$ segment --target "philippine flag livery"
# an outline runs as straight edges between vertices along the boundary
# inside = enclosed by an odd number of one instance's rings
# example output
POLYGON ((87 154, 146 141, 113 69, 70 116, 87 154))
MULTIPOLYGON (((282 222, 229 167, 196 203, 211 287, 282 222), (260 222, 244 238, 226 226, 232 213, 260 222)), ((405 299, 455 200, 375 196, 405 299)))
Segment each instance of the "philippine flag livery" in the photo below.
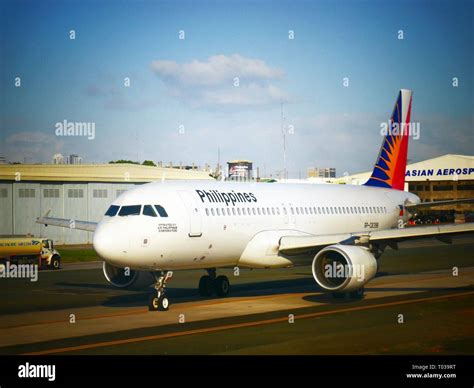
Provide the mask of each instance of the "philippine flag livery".
POLYGON ((387 132, 383 139, 381 148, 378 156, 371 176, 365 185, 404 190, 405 175, 408 147, 408 140, 410 133, 410 124, 412 97, 412 91, 404 89, 400 89, 392 115, 389 121, 387 132))

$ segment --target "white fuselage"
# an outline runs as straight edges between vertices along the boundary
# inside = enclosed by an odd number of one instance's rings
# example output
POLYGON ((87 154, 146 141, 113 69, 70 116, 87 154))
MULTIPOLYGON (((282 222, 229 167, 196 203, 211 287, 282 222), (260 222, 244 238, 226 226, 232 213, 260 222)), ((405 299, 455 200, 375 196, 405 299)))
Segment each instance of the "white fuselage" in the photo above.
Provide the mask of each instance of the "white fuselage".
MULTIPOLYGON (((274 239, 289 235, 321 235, 365 232, 396 227, 400 219, 406 221, 407 214, 400 216, 400 206, 407 202, 418 203, 420 198, 408 192, 363 186, 342 185, 207 182, 203 181, 175 182, 167 181, 145 184, 122 194, 112 205, 117 207, 118 214, 114 216, 105 216, 99 223, 94 234, 94 248, 103 259, 112 265, 140 270, 162 270, 223 267, 239 265, 239 260, 249 244, 258 234, 266 233, 274 239), (152 208, 156 216, 144 215, 144 205, 160 205, 167 213, 167 217, 158 216, 157 208, 152 208), (119 215, 122 207, 141 205, 140 214, 124 216, 119 215)), ((259 260, 258 247, 253 259, 259 260)), ((265 260, 266 254, 263 250, 261 260, 265 260)))

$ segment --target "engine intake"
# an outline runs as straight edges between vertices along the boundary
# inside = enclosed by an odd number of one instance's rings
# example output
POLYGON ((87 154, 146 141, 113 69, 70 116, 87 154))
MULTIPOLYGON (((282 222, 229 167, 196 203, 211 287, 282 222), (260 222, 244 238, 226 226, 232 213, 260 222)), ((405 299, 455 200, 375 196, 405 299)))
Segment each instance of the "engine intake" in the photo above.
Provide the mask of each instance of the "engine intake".
POLYGON ((350 292, 362 288, 364 284, 374 277, 377 271, 377 262, 373 254, 365 247, 338 244, 329 246, 318 252, 313 260, 312 267, 313 276, 318 285, 326 291, 337 292, 350 292))
POLYGON ((137 288, 135 289, 145 288, 153 284, 154 280, 153 276, 150 272, 138 271, 130 269, 126 272, 125 268, 116 267, 104 261, 103 266, 103 272, 106 279, 109 283, 115 287, 120 288, 137 288))

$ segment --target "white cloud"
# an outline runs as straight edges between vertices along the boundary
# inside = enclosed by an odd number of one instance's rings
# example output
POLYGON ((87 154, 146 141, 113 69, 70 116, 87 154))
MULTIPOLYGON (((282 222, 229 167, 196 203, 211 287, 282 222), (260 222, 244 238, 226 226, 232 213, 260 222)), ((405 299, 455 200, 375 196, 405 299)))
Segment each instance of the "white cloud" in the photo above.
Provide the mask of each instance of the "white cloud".
POLYGON ((33 161, 50 162, 53 154, 59 152, 61 152, 64 145, 63 141, 59 139, 55 136, 41 131, 20 131, 12 134, 5 139, 5 145, 4 156, 10 161, 17 161, 22 162, 25 160, 29 162, 33 161))
POLYGON ((195 60, 188 63, 180 64, 174 61, 162 60, 156 60, 151 63, 151 70, 163 81, 170 95, 196 107, 205 106, 260 106, 288 100, 288 94, 272 83, 281 80, 284 75, 282 70, 268 66, 265 62, 259 59, 246 58, 235 54, 230 56, 220 55, 210 56, 206 62, 195 60), (234 84, 238 77, 238 87, 234 84))
POLYGON ((85 91, 86 95, 93 98, 96 98, 103 102, 103 107, 106 109, 122 111, 136 111, 144 109, 152 108, 158 105, 158 102, 151 99, 145 99, 139 95, 137 95, 137 92, 129 91, 124 86, 120 89, 116 86, 111 87, 99 84, 96 83, 88 86, 85 91))
POLYGON ((261 85, 254 83, 250 83, 250 84, 237 87, 201 90, 201 98, 205 101, 210 104, 229 106, 232 105, 263 105, 286 100, 287 96, 283 91, 271 84, 265 85, 261 85))
POLYGON ((281 70, 268 67, 263 60, 247 58, 236 54, 229 56, 221 55, 217 55, 209 57, 207 62, 202 62, 194 60, 189 63, 179 64, 173 61, 161 60, 152 61, 151 68, 156 75, 165 80, 169 80, 184 85, 195 85, 210 86, 221 85, 228 82, 232 82, 235 77, 239 77, 252 80, 264 80, 279 79, 283 77, 283 73, 281 70))
POLYGON ((474 115, 455 117, 453 118, 442 115, 424 114, 422 113, 417 115, 414 121, 420 121, 420 138, 415 141, 411 140, 409 147, 409 157, 413 157, 413 161, 418 161, 442 155, 447 153, 473 155, 474 133, 472 130, 474 119, 474 115))
POLYGON ((338 175, 342 175, 346 171, 351 174, 371 169, 379 150, 382 140, 379 127, 379 123, 384 120, 382 115, 370 113, 353 113, 335 112, 333 113, 323 113, 308 117, 296 118, 293 123, 295 134, 287 137, 287 149, 289 169, 295 178, 298 170, 306 177, 306 167, 336 167, 338 175))
POLYGON ((18 143, 34 144, 38 144, 45 145, 50 143, 54 138, 54 136, 41 132, 37 131, 33 132, 29 131, 20 132, 14 133, 6 138, 7 144, 18 143))

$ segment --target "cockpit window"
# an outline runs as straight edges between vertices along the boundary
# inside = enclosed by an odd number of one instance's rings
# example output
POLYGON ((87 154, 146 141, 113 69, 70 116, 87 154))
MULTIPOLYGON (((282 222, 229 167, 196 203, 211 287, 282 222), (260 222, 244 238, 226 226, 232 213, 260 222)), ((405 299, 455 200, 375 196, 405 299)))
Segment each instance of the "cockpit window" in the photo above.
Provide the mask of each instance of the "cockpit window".
POLYGON ((143 211, 143 215, 153 217, 157 217, 157 215, 154 209, 151 205, 144 205, 143 211))
POLYGON ((109 216, 111 217, 116 216, 117 213, 119 209, 119 206, 115 205, 111 205, 105 214, 105 216, 109 216))
POLYGON ((166 211, 163 207, 159 205, 155 205, 155 207, 157 211, 161 218, 162 217, 168 217, 168 215, 166 211))
POLYGON ((128 206, 123 206, 120 210, 118 214, 120 215, 118 216, 123 216, 140 215, 141 207, 141 205, 132 205, 128 206))

